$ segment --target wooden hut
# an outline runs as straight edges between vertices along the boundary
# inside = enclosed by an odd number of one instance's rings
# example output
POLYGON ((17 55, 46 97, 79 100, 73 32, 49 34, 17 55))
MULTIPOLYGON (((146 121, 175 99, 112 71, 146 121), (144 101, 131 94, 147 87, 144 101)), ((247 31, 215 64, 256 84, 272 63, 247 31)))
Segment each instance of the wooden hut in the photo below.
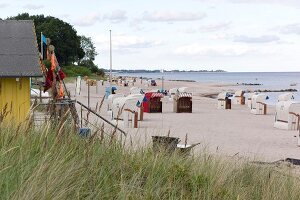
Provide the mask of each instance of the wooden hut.
POLYGON ((42 75, 40 68, 39 53, 36 39, 34 23, 30 20, 0 20, 0 121, 8 121, 21 122, 25 120, 30 110, 30 77, 41 77, 42 75))
POLYGON ((192 95, 193 94, 184 92, 185 93, 177 93, 174 97, 174 101, 173 108, 174 112, 179 113, 192 113, 192 95))
POLYGON ((154 92, 148 92, 144 94, 147 100, 144 102, 143 103, 144 112, 151 113, 162 113, 162 103, 161 98, 165 97, 164 96, 162 93, 154 92))

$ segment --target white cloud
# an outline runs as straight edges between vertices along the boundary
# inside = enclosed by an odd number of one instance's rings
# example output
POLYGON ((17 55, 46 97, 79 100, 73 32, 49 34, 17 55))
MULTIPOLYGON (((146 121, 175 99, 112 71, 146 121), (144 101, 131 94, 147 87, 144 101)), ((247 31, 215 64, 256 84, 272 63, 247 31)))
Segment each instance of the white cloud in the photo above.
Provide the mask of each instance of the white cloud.
POLYGON ((127 19, 126 12, 127 11, 121 10, 115 10, 110 13, 104 14, 102 16, 102 14, 98 12, 94 12, 77 19, 73 22, 75 25, 80 26, 91 26, 99 22, 106 20, 110 21, 112 23, 119 23, 124 21, 127 19))
POLYGON ((102 17, 100 13, 94 12, 95 13, 90 13, 90 14, 80 18, 75 21, 74 24, 78 26, 91 26, 95 24, 97 22, 102 20, 102 17))
POLYGON ((44 5, 29 4, 27 4, 23 6, 23 8, 31 10, 36 10, 44 8, 44 5))
POLYGON ((204 13, 198 12, 184 12, 166 11, 155 11, 153 12, 144 12, 143 15, 142 20, 146 21, 155 22, 167 22, 186 21, 194 21, 203 19, 206 15, 204 13))
POLYGON ((9 4, 5 3, 0 3, 0 8, 5 8, 9 6, 9 4))
POLYGON ((296 24, 291 24, 284 26, 279 27, 274 29, 275 30, 279 30, 280 33, 287 34, 295 34, 300 35, 300 23, 294 23, 296 24))
MULTIPOLYGON (((112 41, 112 45, 115 51, 116 50, 130 50, 154 47, 162 44, 162 41, 156 40, 147 39, 143 37, 133 36, 125 35, 119 34, 121 35, 113 35, 112 41)), ((104 35, 96 35, 93 37, 96 44, 100 46, 105 50, 107 50, 109 47, 109 40, 108 36, 104 35)))
POLYGON ((251 43, 269 43, 276 42, 280 41, 280 38, 278 36, 272 35, 264 35, 255 37, 253 36, 249 36, 241 35, 239 36, 234 36, 233 39, 234 42, 251 43))
POLYGON ((300 1, 298 0, 198 0, 198 1, 210 3, 220 3, 224 2, 235 3, 244 3, 251 4, 255 3, 266 4, 277 4, 291 6, 300 6, 300 1))
POLYGON ((245 46, 237 46, 239 45, 231 46, 233 45, 227 46, 220 46, 222 45, 214 46, 204 46, 200 44, 193 44, 189 45, 181 46, 177 48, 176 48, 174 52, 176 55, 189 56, 241 56, 246 54, 249 50, 249 48, 245 46))
POLYGON ((219 23, 211 24, 201 26, 197 28, 188 28, 184 30, 183 31, 183 32, 188 33, 207 32, 212 32, 223 31, 229 29, 229 28, 231 24, 231 22, 223 22, 219 23))
POLYGON ((121 10, 113 10, 115 11, 111 11, 113 12, 109 14, 105 14, 103 17, 103 19, 106 19, 112 22, 113 23, 118 23, 126 20, 127 19, 126 12, 127 11, 121 10))
POLYGON ((173 52, 175 55, 184 56, 198 56, 219 57, 233 57, 251 55, 272 55, 277 53, 277 49, 275 49, 271 47, 262 47, 260 48, 252 47, 245 45, 211 45, 207 46, 200 44, 191 44, 189 45, 181 46, 175 49, 173 52))

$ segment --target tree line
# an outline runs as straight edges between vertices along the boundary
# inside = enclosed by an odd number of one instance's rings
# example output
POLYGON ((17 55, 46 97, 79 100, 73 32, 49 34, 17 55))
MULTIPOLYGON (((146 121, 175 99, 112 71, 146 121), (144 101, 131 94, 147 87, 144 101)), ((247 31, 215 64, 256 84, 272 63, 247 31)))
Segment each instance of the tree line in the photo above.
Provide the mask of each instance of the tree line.
POLYGON ((59 63, 63 66, 75 65, 75 64, 89 68, 92 72, 100 75, 104 74, 103 70, 98 68, 98 67, 94 62, 97 52, 93 42, 91 38, 81 35, 79 35, 72 25, 60 19, 51 16, 37 15, 30 15, 27 13, 23 13, 6 19, 11 20, 32 20, 34 21, 38 44, 40 49, 40 43, 41 38, 39 37, 41 32, 47 37, 51 39, 51 44, 55 46, 56 51, 56 56, 59 63))

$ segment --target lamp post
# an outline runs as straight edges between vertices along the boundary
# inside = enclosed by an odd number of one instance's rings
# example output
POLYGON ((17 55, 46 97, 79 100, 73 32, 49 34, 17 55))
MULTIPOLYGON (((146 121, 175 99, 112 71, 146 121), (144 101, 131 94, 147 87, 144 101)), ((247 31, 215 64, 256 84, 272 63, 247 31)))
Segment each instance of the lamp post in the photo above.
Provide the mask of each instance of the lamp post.
POLYGON ((112 47, 111 34, 111 30, 109 31, 110 33, 110 95, 112 91, 112 47))
POLYGON ((164 70, 163 69, 161 70, 162 76, 162 87, 161 92, 165 91, 164 90, 164 70))

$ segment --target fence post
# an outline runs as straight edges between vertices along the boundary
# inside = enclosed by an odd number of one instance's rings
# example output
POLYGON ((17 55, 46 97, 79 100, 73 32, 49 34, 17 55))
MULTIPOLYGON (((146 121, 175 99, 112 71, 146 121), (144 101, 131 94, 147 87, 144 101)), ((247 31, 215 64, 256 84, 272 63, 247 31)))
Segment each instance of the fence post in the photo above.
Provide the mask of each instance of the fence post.
POLYGON ((134 128, 138 128, 138 112, 134 112, 134 128))

